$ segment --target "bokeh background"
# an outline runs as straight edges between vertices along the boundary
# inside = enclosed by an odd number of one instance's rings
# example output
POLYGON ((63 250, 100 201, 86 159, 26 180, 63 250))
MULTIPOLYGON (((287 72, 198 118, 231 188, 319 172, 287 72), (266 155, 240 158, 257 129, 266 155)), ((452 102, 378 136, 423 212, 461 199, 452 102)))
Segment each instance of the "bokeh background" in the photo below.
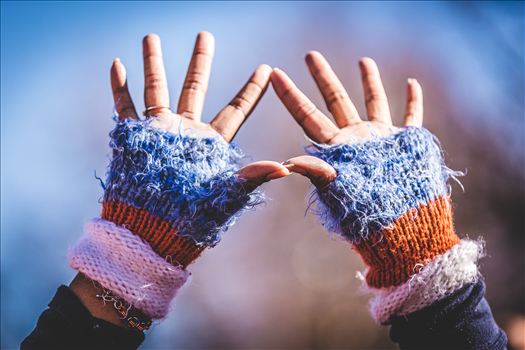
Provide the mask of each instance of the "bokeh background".
MULTIPOLYGON (((217 48, 205 112, 209 119, 230 99, 257 65, 265 63, 285 69, 322 110, 326 108, 302 60, 306 51, 315 49, 324 53, 346 86, 363 116, 365 112, 356 60, 369 55, 378 61, 396 122, 400 122, 404 107, 406 78, 415 76, 425 89, 425 125, 441 139, 451 168, 468 171, 462 182, 466 191, 453 187, 457 231, 466 237, 485 237, 488 255, 480 264, 488 285, 487 297, 496 317, 517 347, 523 341, 525 284, 524 237, 524 2, 362 2, 254 2, 1 2, 1 347, 14 349, 33 328, 37 318, 61 283, 68 283, 75 274, 66 263, 66 251, 80 236, 84 222, 99 214, 102 190, 94 174, 104 175, 109 156, 107 132, 112 128, 112 104, 108 72, 112 58, 119 56, 127 67, 131 91, 138 109, 142 109, 142 69, 141 38, 150 31, 161 35, 173 104, 179 93, 197 32, 206 29, 215 35, 217 48)), ((152 330, 143 349, 175 348, 395 348, 388 338, 388 329, 376 326, 366 311, 367 296, 360 293, 356 272, 364 267, 346 243, 329 237, 311 215, 304 213, 310 185, 298 175, 263 186, 269 199, 265 207, 243 216, 218 247, 205 253, 191 268, 193 279, 176 301, 170 317, 152 330)), ((270 88, 236 140, 253 160, 272 159, 281 161, 301 153, 307 141, 270 88)))

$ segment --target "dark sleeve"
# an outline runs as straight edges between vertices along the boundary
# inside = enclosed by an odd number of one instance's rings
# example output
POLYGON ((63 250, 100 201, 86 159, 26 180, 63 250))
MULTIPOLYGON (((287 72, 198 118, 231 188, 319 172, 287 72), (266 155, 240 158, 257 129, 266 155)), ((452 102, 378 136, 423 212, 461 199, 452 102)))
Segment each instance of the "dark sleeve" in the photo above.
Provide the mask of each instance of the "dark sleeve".
POLYGON ((138 331, 122 328, 103 320, 93 317, 76 295, 67 286, 60 286, 48 307, 40 316, 34 330, 21 342, 21 349, 136 349, 144 341, 144 334, 138 331))
POLYGON ((399 345, 401 349, 506 349, 507 339, 505 333, 498 327, 493 318, 489 305, 484 297, 485 291, 485 284, 481 280, 476 283, 467 285, 450 296, 424 309, 420 310, 405 317, 397 317, 391 320, 390 338, 399 345))

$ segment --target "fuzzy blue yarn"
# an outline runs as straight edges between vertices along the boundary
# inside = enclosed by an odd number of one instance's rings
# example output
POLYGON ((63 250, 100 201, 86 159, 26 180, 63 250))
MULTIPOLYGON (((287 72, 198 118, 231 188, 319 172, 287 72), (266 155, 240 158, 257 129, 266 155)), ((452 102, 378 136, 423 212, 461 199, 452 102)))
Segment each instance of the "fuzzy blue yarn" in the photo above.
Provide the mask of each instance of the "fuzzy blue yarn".
POLYGON ((243 155, 239 148, 226 142, 219 137, 213 138, 170 133, 150 126, 150 122, 146 120, 120 120, 110 134, 110 146, 113 150, 113 157, 108 169, 104 201, 118 201, 134 207, 148 210, 154 216, 170 223, 180 235, 191 236, 197 244, 213 246, 219 242, 221 234, 231 226, 244 210, 251 208, 263 201, 262 193, 248 189, 245 182, 235 175, 243 155))
POLYGON ((425 128, 407 127, 395 134, 385 137, 375 137, 369 141, 350 144, 330 145, 312 145, 306 149, 309 154, 320 158, 334 167, 338 174, 335 180, 321 190, 315 190, 312 198, 316 204, 314 210, 325 227, 331 232, 335 232, 355 243, 367 238, 371 233, 390 226, 394 220, 406 212, 439 196, 448 194, 449 190, 447 184, 449 178, 463 174, 453 171, 445 166, 441 149, 435 137, 425 128))

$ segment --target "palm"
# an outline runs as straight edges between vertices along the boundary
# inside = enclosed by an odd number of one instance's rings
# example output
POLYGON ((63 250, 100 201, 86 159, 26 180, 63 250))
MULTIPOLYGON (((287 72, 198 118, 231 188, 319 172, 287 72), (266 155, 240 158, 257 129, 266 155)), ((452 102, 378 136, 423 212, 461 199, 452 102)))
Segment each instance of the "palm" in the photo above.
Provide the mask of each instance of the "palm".
POLYGON ((188 118, 180 114, 174 113, 169 110, 164 110, 155 114, 155 118, 151 120, 151 125, 159 129, 167 131, 176 134, 180 132, 181 128, 184 130, 190 130, 203 137, 223 137, 216 130, 212 128, 210 124, 188 118))
POLYGON ((381 122, 371 121, 365 121, 358 123, 354 124, 341 128, 337 134, 330 140, 329 140, 328 144, 341 144, 348 143, 354 141, 364 141, 371 138, 373 134, 374 135, 378 135, 385 136, 395 132, 398 128, 391 125, 388 125, 381 122))
MULTIPOLYGON (((145 80, 144 97, 146 118, 150 118, 152 126, 177 134, 182 130, 204 137, 221 137, 227 142, 231 141, 241 126, 251 113, 264 93, 269 82, 272 69, 266 65, 259 66, 239 92, 213 119, 209 124, 201 121, 202 114, 211 68, 214 51, 214 37, 209 33, 203 32, 198 35, 183 87, 180 95, 176 112, 172 112, 160 41, 159 37, 153 34, 147 35, 143 41, 144 74, 145 80)), ((116 109, 120 119, 139 119, 128 89, 125 68, 119 59, 114 59, 111 71, 111 83, 116 109)), ((274 179, 288 175, 289 171, 282 165, 276 162, 266 161, 260 161, 248 165, 239 171, 239 175, 255 185, 274 179)))

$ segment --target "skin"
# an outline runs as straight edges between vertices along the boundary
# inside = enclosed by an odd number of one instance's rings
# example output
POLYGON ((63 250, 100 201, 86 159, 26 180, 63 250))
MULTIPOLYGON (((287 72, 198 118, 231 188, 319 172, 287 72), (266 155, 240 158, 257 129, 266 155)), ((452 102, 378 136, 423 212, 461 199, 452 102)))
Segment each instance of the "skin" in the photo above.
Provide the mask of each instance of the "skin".
MULTIPOLYGON (((377 65, 371 58, 362 58, 359 63, 365 99, 367 115, 367 120, 362 119, 341 82, 324 57, 319 52, 313 51, 306 55, 305 60, 309 70, 317 85, 332 116, 333 120, 321 112, 281 69, 274 68, 271 78, 271 82, 275 92, 293 117, 302 128, 308 137, 317 143, 330 145, 370 140, 373 134, 385 136, 395 132, 400 128, 393 126, 387 97, 381 79, 377 65)), ((290 171, 306 176, 318 187, 325 185, 334 179, 337 175, 336 171, 327 163, 313 156, 303 155, 289 159, 283 163, 290 171)), ((407 79, 407 100, 403 126, 416 126, 421 127, 423 122, 423 98, 421 85, 414 79, 407 79)))
MULTIPOLYGON (((258 67, 233 99, 208 123, 201 120, 214 52, 214 37, 209 32, 201 32, 197 36, 193 52, 175 113, 170 109, 171 103, 163 60, 160 37, 154 34, 147 35, 143 40, 144 80, 144 100, 146 117, 152 119, 151 126, 178 134, 180 126, 202 136, 221 137, 226 141, 230 142, 256 106, 268 87, 272 73, 272 68, 264 64, 258 67)), ((100 292, 91 281, 79 273, 72 282, 70 286, 93 316, 110 322, 119 326, 124 327, 112 305, 105 305, 94 296, 100 292)), ((116 109, 120 119, 139 119, 128 88, 126 70, 120 59, 116 58, 113 62, 110 72, 111 84, 116 109)), ((253 189, 265 182, 290 175, 289 169, 280 163, 272 161, 260 161, 249 164, 238 171, 238 176, 248 181, 253 189)))
MULTIPOLYGON (((203 123, 201 119, 214 50, 214 39, 210 33, 201 32, 198 36, 175 114, 169 109, 170 101, 159 36, 153 34, 147 35, 143 41, 145 87, 144 91, 145 109, 153 125, 161 129, 177 133, 181 122, 184 129, 190 129, 204 136, 221 136, 229 143, 253 110, 264 93, 270 81, 277 94, 290 113, 311 139, 318 143, 329 144, 345 143, 349 140, 365 140, 371 137, 371 129, 382 135, 387 135, 399 129, 393 126, 387 99, 376 64, 371 58, 362 58, 359 63, 364 91, 368 120, 362 120, 342 84, 324 57, 319 53, 314 51, 307 54, 306 63, 324 98, 328 109, 333 117, 333 121, 319 110, 282 70, 264 65, 259 66, 239 92, 215 117, 210 123, 203 123)), ((336 177, 336 172, 330 165, 315 157, 303 155, 289 159, 282 164, 271 161, 263 161, 252 163, 239 170, 238 175, 256 187, 262 183, 289 175, 290 171, 307 176, 315 186, 324 186, 336 177)), ((118 315, 111 305, 105 305, 94 296, 100 292, 89 279, 78 273, 70 286, 93 316, 123 327, 118 315)), ((129 92, 124 66, 118 58, 113 61, 111 69, 111 83, 115 104, 120 119, 139 118, 129 92)), ((404 125, 422 126, 423 116, 423 101, 421 85, 414 79, 409 79, 407 86, 407 102, 404 125)))

